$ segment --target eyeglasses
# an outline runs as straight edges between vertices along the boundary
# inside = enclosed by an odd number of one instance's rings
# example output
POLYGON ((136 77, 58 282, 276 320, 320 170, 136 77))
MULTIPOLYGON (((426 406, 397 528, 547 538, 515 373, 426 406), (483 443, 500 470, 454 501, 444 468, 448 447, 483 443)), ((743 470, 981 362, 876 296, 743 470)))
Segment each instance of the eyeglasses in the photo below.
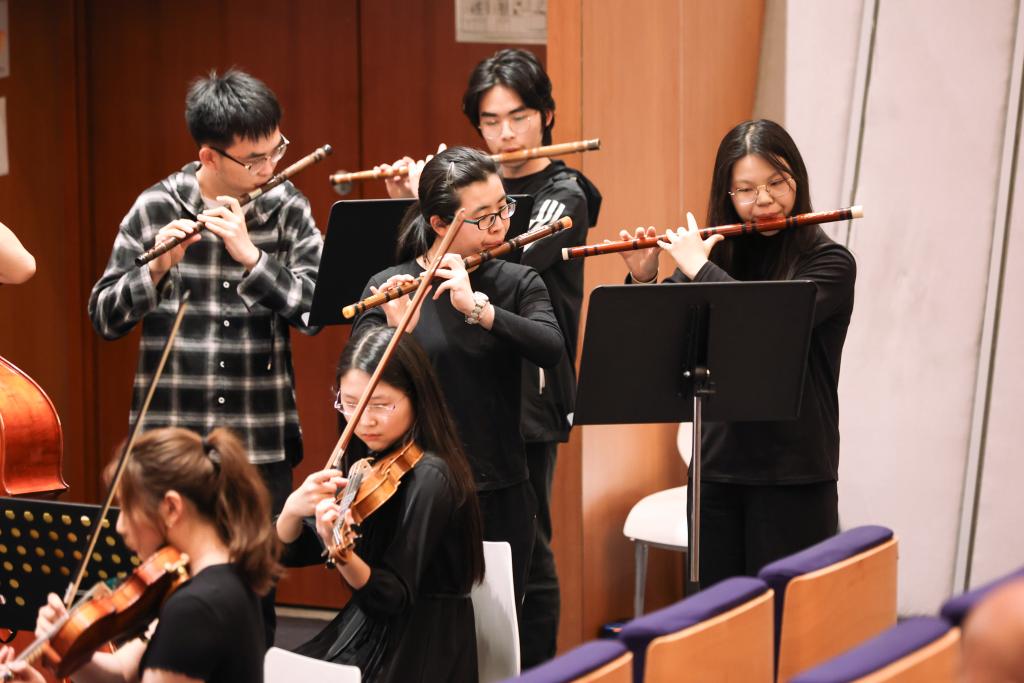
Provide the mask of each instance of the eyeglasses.
POLYGON ((507 220, 514 214, 517 201, 511 198, 506 198, 507 203, 496 212, 484 215, 476 219, 464 219, 464 223, 475 225, 479 230, 484 231, 491 229, 495 224, 499 217, 503 220, 507 220))
POLYGON ((787 195, 792 189, 789 178, 779 178, 768 183, 751 188, 737 188, 727 193, 735 199, 738 204, 751 204, 757 200, 761 188, 764 188, 769 195, 775 199, 779 199, 787 195))
POLYGON ((519 135, 529 130, 534 119, 534 114, 540 113, 536 110, 528 110, 530 111, 517 113, 505 118, 491 118, 481 121, 478 127, 483 137, 488 140, 496 140, 501 138, 503 131, 504 123, 507 121, 512 134, 519 135))
POLYGON ((282 134, 281 141, 269 155, 265 155, 250 159, 246 161, 239 160, 218 147, 210 146, 209 147, 223 156, 242 166, 252 175, 258 175, 261 170, 268 164, 276 164, 285 154, 290 141, 282 134))
MULTIPOLYGON (((373 415, 379 418, 386 418, 391 416, 397 409, 399 403, 407 397, 403 397, 394 403, 386 403, 368 404, 364 410, 364 414, 373 415)), ((357 403, 342 402, 340 396, 335 398, 334 409, 343 415, 347 418, 351 418, 355 414, 357 407, 357 403)))

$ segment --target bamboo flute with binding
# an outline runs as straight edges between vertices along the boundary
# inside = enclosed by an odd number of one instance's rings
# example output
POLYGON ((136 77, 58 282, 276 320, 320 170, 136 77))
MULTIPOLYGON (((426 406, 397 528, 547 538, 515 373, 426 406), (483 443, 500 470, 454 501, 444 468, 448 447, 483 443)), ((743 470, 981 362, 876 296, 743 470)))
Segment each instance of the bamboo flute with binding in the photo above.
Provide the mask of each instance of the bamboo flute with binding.
MULTIPOLYGON (((333 152, 332 146, 328 144, 323 146, 292 164, 279 173, 273 176, 264 184, 238 198, 240 205, 244 206, 264 194, 275 188, 309 166, 320 161, 333 152)), ((135 258, 135 264, 140 267, 147 264, 180 244, 191 236, 191 234, 183 238, 175 238, 159 242, 154 247, 135 258)), ((202 223, 198 223, 198 229, 203 229, 202 223)))
MULTIPOLYGON (((485 262, 536 241, 572 227, 571 217, 565 216, 552 223, 505 241, 494 247, 464 258, 463 262, 467 271, 473 271, 485 262)), ((351 319, 370 309, 375 308, 417 290, 423 280, 422 276, 417 278, 383 290, 361 301, 344 307, 341 314, 347 319, 351 319)))
MULTIPOLYGON (((517 161, 522 161, 537 158, 558 156, 600 149, 600 138, 580 141, 550 145, 520 150, 513 152, 490 155, 492 160, 499 164, 517 161)), ((348 173, 340 171, 331 175, 330 180, 331 184, 336 186, 359 181, 403 177, 409 174, 409 166, 397 167, 388 172, 369 170, 348 173)))
MULTIPOLYGON (((864 214, 863 206, 858 205, 836 210, 799 214, 787 217, 701 228, 699 231, 702 239, 719 234, 727 237, 758 232, 770 232, 803 225, 817 224, 862 218, 864 214)), ((606 242, 602 244, 588 245, 562 249, 562 259, 566 260, 654 247, 661 241, 667 240, 663 234, 650 238, 639 238, 606 242)))

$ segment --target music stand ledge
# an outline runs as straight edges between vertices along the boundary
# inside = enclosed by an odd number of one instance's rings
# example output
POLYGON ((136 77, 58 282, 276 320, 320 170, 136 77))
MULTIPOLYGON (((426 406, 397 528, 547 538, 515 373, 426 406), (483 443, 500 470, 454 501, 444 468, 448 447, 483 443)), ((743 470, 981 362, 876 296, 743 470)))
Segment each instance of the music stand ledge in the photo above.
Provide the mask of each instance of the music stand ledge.
POLYGON ((703 420, 718 422, 789 420, 798 417, 813 319, 816 286, 810 281, 774 281, 600 286, 590 296, 581 358, 574 425, 693 422, 693 456, 690 463, 692 509, 689 524, 689 580, 699 583, 701 430, 703 420))

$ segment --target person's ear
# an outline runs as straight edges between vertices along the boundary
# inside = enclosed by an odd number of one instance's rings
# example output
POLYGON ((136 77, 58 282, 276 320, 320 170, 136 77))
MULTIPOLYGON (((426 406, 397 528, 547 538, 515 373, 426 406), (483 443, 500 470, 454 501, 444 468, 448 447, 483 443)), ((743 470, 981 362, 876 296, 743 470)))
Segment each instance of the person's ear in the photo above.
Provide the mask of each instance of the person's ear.
POLYGON ((181 520, 184 509, 184 500, 179 492, 172 490, 168 490, 165 494, 160 506, 160 514, 164 524, 165 529, 170 530, 181 520))
POLYGON ((544 123, 543 128, 546 129, 550 128, 553 122, 554 114, 554 110, 546 110, 542 112, 542 115, 544 123))
POLYGON ((435 215, 430 217, 430 226, 436 235, 443 238, 449 225, 448 223, 443 220, 440 216, 435 215))
POLYGON ((199 159, 203 166, 215 170, 217 169, 217 165, 220 161, 219 154, 209 147, 205 146, 199 148, 199 159))

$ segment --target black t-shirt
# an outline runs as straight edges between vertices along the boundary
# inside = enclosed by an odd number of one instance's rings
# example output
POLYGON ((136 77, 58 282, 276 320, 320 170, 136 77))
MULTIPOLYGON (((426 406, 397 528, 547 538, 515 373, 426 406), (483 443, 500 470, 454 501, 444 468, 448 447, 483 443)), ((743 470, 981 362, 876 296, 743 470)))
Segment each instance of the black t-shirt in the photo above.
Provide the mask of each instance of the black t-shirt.
POLYGON ((163 670, 180 674, 211 683, 261 683, 263 679, 263 661, 265 650, 265 636, 258 598, 230 564, 208 566, 189 580, 169 597, 160 611, 158 624, 140 663, 140 677, 146 669, 163 670))
MULTIPOLYGON (((486 263, 469 275, 472 289, 486 294, 494 308, 494 325, 489 331, 478 325, 467 325, 464 314, 453 308, 447 293, 435 301, 432 293, 424 299, 417 325, 412 333, 431 359, 456 424, 480 491, 501 489, 527 480, 524 443, 520 430, 520 398, 521 364, 524 357, 542 367, 553 367, 564 354, 564 342, 543 279, 530 267, 494 259, 486 263)), ((380 272, 371 278, 362 295, 370 296, 369 286, 378 286, 396 273, 418 276, 424 269, 412 260, 380 272)), ((352 335, 357 335, 362 326, 387 324, 383 308, 374 308, 357 318, 352 335)))
POLYGON ((556 367, 543 371, 528 360, 523 363, 523 400, 522 431, 526 442, 567 441, 570 426, 567 415, 573 411, 576 384, 575 367, 579 323, 583 292, 583 259, 563 260, 561 256, 562 248, 585 245, 588 231, 596 222, 602 198, 597 189, 583 174, 559 161, 554 161, 541 171, 524 177, 502 179, 507 194, 527 194, 534 197, 534 211, 530 218, 529 230, 545 226, 564 216, 570 216, 574 224, 571 229, 527 245, 518 261, 537 270, 547 287, 554 311, 565 340, 565 354, 556 367))
MULTIPOLYGON (((847 249, 822 235, 815 247, 799 263, 791 280, 811 280, 818 287, 800 413, 796 420, 763 422, 704 422, 702 438, 702 478, 711 481, 742 484, 801 484, 838 480, 839 422, 838 386, 842 351, 853 309, 856 268, 854 257, 847 249)), ((732 239, 764 240, 755 256, 764 263, 744 264, 753 272, 766 271, 766 264, 772 262, 781 244, 777 237, 752 236, 732 239)), ((696 275, 694 282, 721 282, 734 280, 727 271, 708 261, 696 275)), ((682 282, 687 280, 678 270, 667 281, 682 282)), ((763 275, 752 279, 768 279, 763 275)))

